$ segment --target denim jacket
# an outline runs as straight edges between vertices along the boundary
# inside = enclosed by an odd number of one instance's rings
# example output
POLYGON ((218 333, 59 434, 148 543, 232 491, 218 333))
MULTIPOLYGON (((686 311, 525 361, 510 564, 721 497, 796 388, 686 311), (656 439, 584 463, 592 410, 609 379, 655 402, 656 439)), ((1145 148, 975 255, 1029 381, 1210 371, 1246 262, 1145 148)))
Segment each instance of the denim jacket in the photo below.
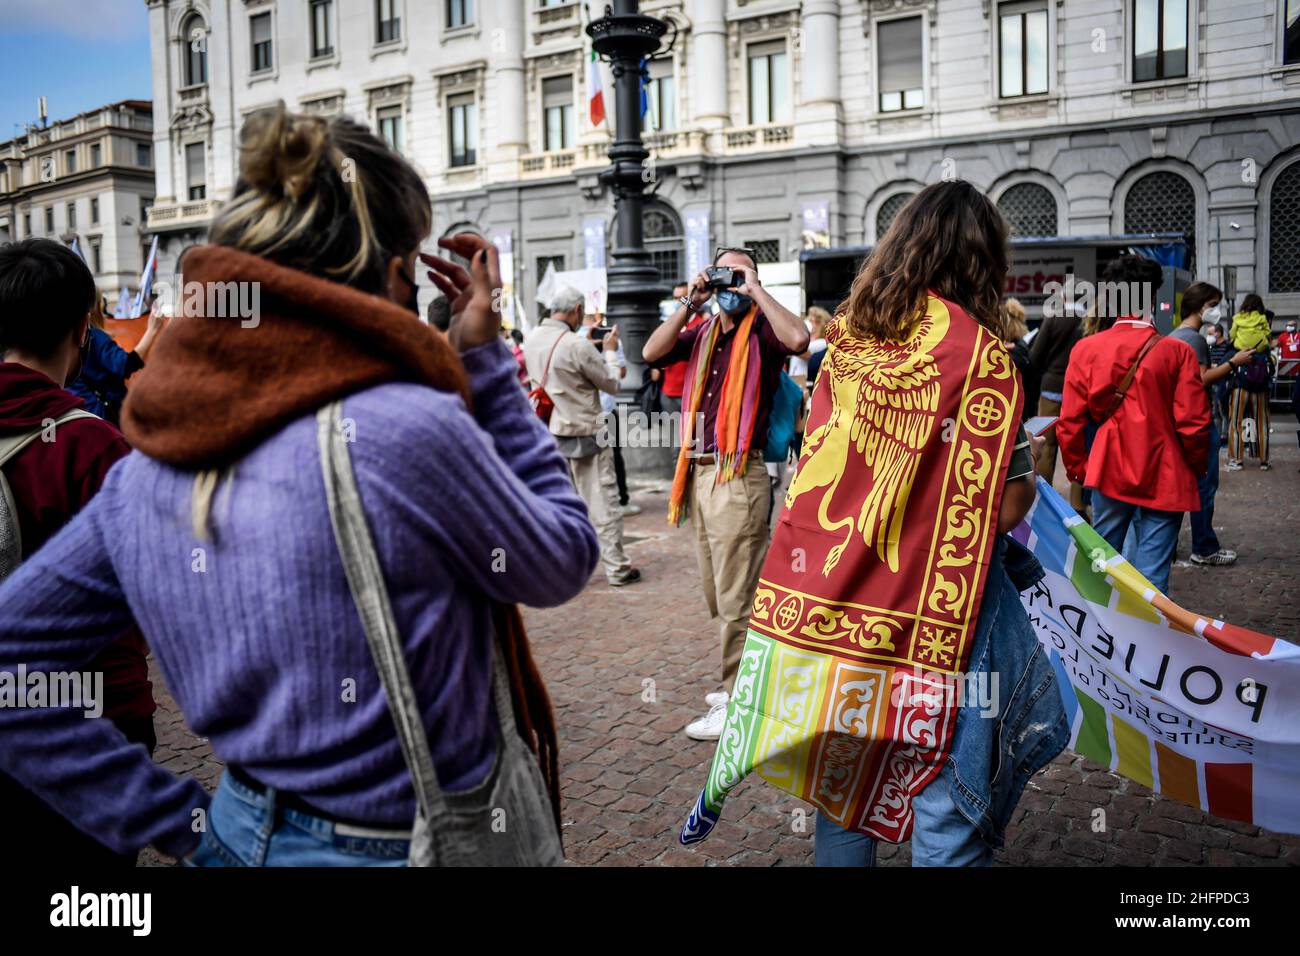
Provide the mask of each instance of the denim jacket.
POLYGON ((992 675, 996 675, 996 719, 974 694, 959 710, 953 742, 943 776, 956 807, 994 848, 1003 845, 1005 828, 1030 777, 1060 753, 1068 743, 1071 729, 1052 667, 1033 630, 1018 596, 1044 576, 1043 569, 1033 554, 1005 534, 994 549, 968 667, 981 686, 993 690, 992 675))

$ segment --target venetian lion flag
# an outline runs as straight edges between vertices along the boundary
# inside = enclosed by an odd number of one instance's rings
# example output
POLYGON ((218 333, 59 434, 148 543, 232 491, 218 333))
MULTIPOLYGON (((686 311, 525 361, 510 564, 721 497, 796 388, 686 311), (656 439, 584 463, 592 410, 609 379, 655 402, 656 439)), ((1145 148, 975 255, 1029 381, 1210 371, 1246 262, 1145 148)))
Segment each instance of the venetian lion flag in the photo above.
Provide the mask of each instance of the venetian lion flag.
POLYGON ((593 127, 599 126, 605 120, 605 111, 598 56, 593 48, 590 54, 588 69, 588 81, 590 120, 593 127))
POLYGON ((1300 833, 1300 647, 1183 608, 1159 593, 1041 478, 1035 508, 1014 535, 1037 555, 1047 572, 1045 579, 1021 598, 1053 665, 1073 729, 1071 749, 1166 796, 1217 815, 1288 833, 1300 833))
POLYGON ((911 799, 941 771, 959 712, 950 679, 965 670, 974 636, 1022 399, 1019 382, 1004 345, 953 303, 932 296, 904 342, 884 342, 848 335, 837 320, 827 333, 828 349, 815 390, 801 457, 757 585, 746 642, 709 777, 679 837, 687 845, 705 838, 717 822, 727 793, 751 772, 812 804, 840 825, 897 843, 911 836, 911 799))

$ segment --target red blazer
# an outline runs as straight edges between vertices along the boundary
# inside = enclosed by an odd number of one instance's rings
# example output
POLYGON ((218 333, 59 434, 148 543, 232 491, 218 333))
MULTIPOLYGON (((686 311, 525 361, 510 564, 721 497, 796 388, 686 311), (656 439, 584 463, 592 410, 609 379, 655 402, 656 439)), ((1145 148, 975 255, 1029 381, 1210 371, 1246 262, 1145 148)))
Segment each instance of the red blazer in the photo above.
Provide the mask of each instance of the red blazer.
POLYGON ((1110 403, 1114 387, 1118 387, 1154 328, 1146 323, 1124 318, 1108 330, 1082 339, 1072 352, 1065 380, 1062 408, 1055 430, 1067 476, 1109 497, 1163 511, 1194 512, 1200 508, 1196 477, 1207 472, 1209 448, 1210 409, 1195 352, 1185 343, 1166 337, 1159 341, 1143 360, 1130 390, 1113 417, 1099 428, 1089 453, 1085 448, 1084 428, 1088 420, 1101 421, 1110 403))

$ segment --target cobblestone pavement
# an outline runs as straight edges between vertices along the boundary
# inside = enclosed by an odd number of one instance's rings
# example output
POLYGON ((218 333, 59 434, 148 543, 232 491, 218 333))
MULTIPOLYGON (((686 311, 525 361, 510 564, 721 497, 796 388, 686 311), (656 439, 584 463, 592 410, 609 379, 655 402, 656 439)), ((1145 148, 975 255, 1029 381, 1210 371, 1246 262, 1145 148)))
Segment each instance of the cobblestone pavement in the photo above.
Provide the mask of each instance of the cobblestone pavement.
MULTIPOLYGON (((719 652, 716 626, 706 620, 689 530, 670 530, 664 522, 667 482, 634 484, 634 499, 645 511, 627 522, 629 552, 646 577, 638 585, 612 590, 599 573, 577 599, 561 608, 526 612, 530 636, 553 697, 561 735, 566 853, 570 863, 582 865, 809 865, 812 861, 812 811, 808 806, 752 777, 732 793, 715 834, 692 850, 676 845, 675 834, 705 778, 714 745, 689 741, 681 730, 704 710, 703 696, 716 688, 719 652)), ((1213 817, 1164 797, 1067 751, 1029 783, 997 861, 1013 865, 1300 865, 1300 839, 1213 817), (1106 810, 1107 831, 1094 834, 1091 825, 1095 808, 1106 810)), ((1300 460, 1295 425, 1279 412, 1273 434, 1273 471, 1261 472, 1257 466, 1222 475, 1216 518, 1223 544, 1240 552, 1235 568, 1198 568, 1186 563, 1190 535, 1184 525, 1170 596, 1186 606, 1281 637, 1300 636, 1300 603, 1294 599, 1300 514, 1300 460)), ((158 719, 160 743, 156 757, 165 766, 214 788, 221 769, 205 743, 188 732, 169 697, 163 695, 158 719)), ((907 865, 911 850, 906 845, 881 847, 880 865, 907 865)), ((147 853, 141 863, 156 864, 159 858, 147 853)))

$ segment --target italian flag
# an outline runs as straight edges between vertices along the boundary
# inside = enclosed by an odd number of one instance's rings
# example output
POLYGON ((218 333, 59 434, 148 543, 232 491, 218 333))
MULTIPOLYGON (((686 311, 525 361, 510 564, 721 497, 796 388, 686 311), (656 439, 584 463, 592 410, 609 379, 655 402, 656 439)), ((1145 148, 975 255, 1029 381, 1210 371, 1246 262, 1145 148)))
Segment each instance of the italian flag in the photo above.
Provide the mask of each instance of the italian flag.
POLYGON ((593 48, 590 55, 588 71, 589 105, 591 123, 593 127, 599 126, 605 119, 605 111, 598 58, 593 48))

